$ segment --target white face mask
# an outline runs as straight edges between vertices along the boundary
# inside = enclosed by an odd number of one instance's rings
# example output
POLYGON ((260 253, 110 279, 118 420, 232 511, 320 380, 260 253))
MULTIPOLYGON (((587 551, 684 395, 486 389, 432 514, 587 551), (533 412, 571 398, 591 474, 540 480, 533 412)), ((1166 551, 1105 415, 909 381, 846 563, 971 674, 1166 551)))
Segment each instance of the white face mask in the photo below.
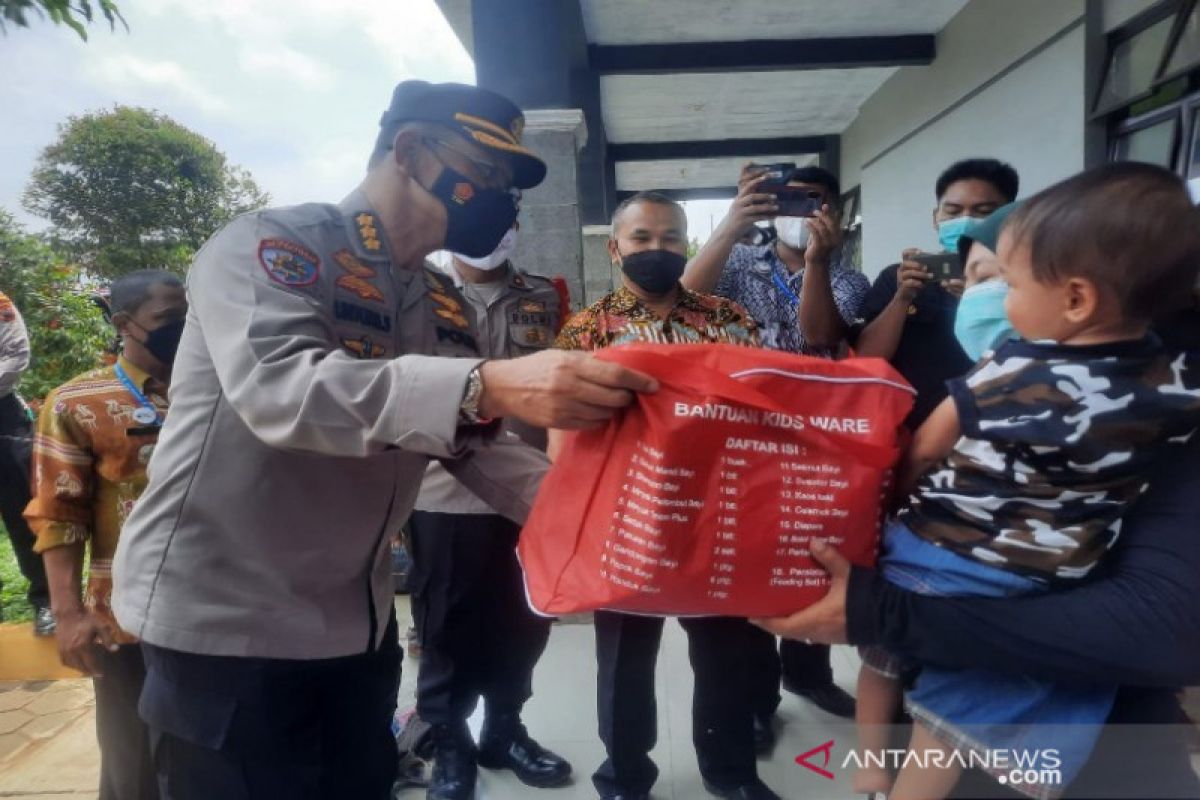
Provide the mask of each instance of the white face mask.
POLYGON ((798 250, 805 250, 809 241, 810 231, 807 224, 809 218, 801 217, 776 217, 775 226, 780 241, 792 248, 798 250))
POLYGON ((455 253, 454 258, 474 268, 485 271, 492 271, 504 265, 515 248, 517 241, 517 228, 513 227, 508 230, 497 247, 491 254, 478 258, 474 258, 455 253))

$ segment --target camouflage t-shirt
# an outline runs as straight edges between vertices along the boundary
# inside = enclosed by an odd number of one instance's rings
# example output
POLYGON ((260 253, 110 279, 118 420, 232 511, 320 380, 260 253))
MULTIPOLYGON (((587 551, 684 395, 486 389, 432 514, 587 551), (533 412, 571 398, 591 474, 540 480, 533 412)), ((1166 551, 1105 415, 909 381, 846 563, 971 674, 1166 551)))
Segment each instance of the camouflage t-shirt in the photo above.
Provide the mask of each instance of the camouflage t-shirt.
POLYGON ((1164 456, 1170 445, 1187 441, 1200 423, 1200 354, 1169 354, 1154 336, 1139 341, 1087 346, 1010 342, 979 363, 965 378, 947 382, 960 418, 962 435, 946 460, 920 480, 900 520, 921 537, 982 563, 1049 581, 1082 578, 1116 542, 1123 512, 1148 486, 1145 479, 1151 463, 1164 456))

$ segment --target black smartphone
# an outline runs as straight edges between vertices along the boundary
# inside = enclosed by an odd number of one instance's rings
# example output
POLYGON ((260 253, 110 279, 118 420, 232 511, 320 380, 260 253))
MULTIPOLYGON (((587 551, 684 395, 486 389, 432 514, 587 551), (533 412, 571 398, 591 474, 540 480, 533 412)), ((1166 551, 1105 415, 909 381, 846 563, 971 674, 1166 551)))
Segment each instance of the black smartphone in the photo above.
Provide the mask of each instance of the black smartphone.
POLYGON ((964 266, 958 254, 954 253, 943 253, 939 254, 920 254, 913 256, 908 260, 921 264, 931 273, 931 278, 936 281, 951 280, 960 280, 964 278, 964 266))
POLYGON ((778 216, 814 217, 824 203, 822 192, 806 188, 789 186, 788 182, 796 167, 795 163, 781 163, 755 166, 765 170, 766 177, 758 188, 760 192, 777 195, 778 216))

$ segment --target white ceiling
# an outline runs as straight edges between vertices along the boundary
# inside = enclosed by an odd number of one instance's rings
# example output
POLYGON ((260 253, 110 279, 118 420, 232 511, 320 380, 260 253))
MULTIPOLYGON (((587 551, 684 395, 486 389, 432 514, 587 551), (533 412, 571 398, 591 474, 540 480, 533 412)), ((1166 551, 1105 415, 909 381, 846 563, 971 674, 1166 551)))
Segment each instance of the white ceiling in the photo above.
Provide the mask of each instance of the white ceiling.
POLYGON ((831 70, 606 76, 601 78, 601 103, 608 140, 615 143, 763 138, 839 134, 855 119, 859 108, 894 72, 896 68, 835 69, 831 70))
POLYGON ((857 36, 895 35, 936 33, 966 4, 968 0, 653 0, 580 0, 589 41, 596 44, 635 44, 857 36))
POLYGON ((817 163, 817 157, 812 154, 778 154, 757 156, 752 159, 748 157, 627 162, 618 162, 615 166, 616 185, 619 191, 665 190, 674 189, 727 187, 735 185, 742 166, 749 161, 765 164, 769 163, 792 162, 799 166, 817 163))

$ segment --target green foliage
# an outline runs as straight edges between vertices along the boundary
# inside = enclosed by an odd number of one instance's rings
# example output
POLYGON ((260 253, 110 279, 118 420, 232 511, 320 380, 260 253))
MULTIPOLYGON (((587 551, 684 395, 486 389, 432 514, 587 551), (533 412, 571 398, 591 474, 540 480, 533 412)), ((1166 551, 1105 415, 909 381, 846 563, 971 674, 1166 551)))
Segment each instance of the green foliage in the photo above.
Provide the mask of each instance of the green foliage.
POLYGON ((269 200, 245 170, 229 165, 226 158, 210 141, 157 112, 139 108, 119 106, 114 109, 70 118, 60 128, 59 140, 43 151, 22 201, 28 210, 51 221, 51 243, 94 276, 113 278, 136 269, 165 268, 184 273, 192 255, 208 237, 236 215, 264 206, 269 200))
POLYGON ((7 533, 2 523, 0 523, 0 588, 0 610, 3 614, 3 621, 7 623, 31 621, 33 617, 33 610, 27 599, 28 582, 21 573, 7 533))
POLYGON ((65 25, 74 30, 85 42, 88 38, 85 23, 90 24, 94 19, 96 10, 108 21, 110 28, 115 30, 117 21, 129 29, 117 6, 112 0, 96 0, 95 8, 90 0, 0 0, 0 32, 7 33, 7 24, 11 23, 21 27, 29 27, 28 13, 33 11, 56 24, 65 25))
POLYGON ((103 353, 115 335, 95 304, 78 268, 61 260, 38 238, 23 231, 10 214, 0 209, 0 289, 11 298, 22 315, 30 335, 32 355, 30 370, 23 376, 19 389, 22 396, 37 402, 51 390, 79 374, 100 365, 103 353))
POLYGON ((697 237, 691 237, 688 242, 687 251, 687 257, 689 261, 696 256, 701 248, 701 245, 697 237))

